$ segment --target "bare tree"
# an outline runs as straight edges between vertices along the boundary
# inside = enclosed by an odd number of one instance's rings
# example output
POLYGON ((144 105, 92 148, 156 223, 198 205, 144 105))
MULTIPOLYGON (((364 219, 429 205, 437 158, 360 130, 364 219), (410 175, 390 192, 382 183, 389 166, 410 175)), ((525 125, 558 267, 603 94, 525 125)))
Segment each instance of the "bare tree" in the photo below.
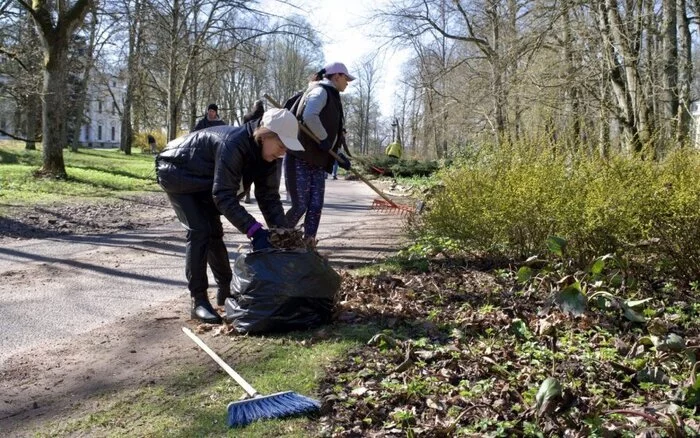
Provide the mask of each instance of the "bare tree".
POLYGON ((61 110, 64 101, 68 66, 68 52, 72 36, 92 3, 92 0, 76 0, 72 5, 66 0, 51 1, 41 0, 34 0, 31 5, 23 0, 17 0, 18 4, 30 13, 36 25, 42 44, 45 60, 44 69, 42 122, 43 156, 43 165, 39 172, 44 175, 60 178, 65 178, 66 174, 63 156, 63 147, 66 141, 66 128, 65 117, 61 110))
POLYGON ((40 141, 41 117, 41 100, 42 78, 40 73, 42 57, 41 46, 35 31, 32 18, 25 10, 14 6, 13 2, 7 1, 2 6, 2 14, 0 14, 0 74, 4 79, 0 84, 0 89, 4 97, 14 102, 13 132, 3 132, 7 135, 19 140, 25 141, 25 150, 36 150, 35 142, 40 141))
POLYGON ((366 154, 376 151, 380 148, 375 134, 378 123, 379 109, 376 96, 380 71, 382 67, 375 54, 367 54, 351 69, 356 73, 357 79, 353 85, 352 92, 355 102, 354 111, 350 112, 346 111, 347 125, 354 128, 352 134, 356 148, 362 153, 366 154))
POLYGON ((140 71, 143 67, 141 63, 143 40, 143 20, 144 0, 124 0, 115 6, 114 15, 126 17, 125 23, 127 44, 126 45, 126 70, 125 79, 126 91, 121 110, 121 128, 120 149, 127 155, 131 154, 134 139, 133 110, 135 103, 135 95, 142 81, 142 75, 140 71))

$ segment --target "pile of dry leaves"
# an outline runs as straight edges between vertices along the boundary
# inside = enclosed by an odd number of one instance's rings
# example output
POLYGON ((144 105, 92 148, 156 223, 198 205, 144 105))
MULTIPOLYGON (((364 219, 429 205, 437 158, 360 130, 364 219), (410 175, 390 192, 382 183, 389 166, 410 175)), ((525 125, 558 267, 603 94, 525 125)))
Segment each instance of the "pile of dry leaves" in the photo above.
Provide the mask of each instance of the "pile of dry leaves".
POLYGON ((376 333, 364 347, 356 350, 330 368, 321 389, 325 408, 321 423, 324 435, 346 437, 387 436, 449 437, 454 436, 632 436, 640 432, 652 436, 691 436, 699 430, 700 380, 694 380, 695 359, 700 343, 697 305, 670 304, 667 298, 658 297, 655 310, 648 312, 654 322, 685 340, 681 349, 663 349, 650 341, 646 324, 633 323, 612 312, 590 311, 576 318, 545 306, 546 294, 524 294, 511 279, 496 280, 493 275, 457 265, 433 266, 428 273, 420 273, 357 278, 344 275, 339 321, 376 327, 376 333))

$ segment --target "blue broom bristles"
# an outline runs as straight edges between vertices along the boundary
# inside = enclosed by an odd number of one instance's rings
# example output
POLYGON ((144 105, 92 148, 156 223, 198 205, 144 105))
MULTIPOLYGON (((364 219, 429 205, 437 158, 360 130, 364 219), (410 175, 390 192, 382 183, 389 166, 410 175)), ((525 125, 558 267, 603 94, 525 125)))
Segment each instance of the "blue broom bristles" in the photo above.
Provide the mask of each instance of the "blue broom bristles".
POLYGON ((311 413, 320 410, 320 403, 316 400, 291 391, 287 391, 266 396, 260 396, 236 402, 229 403, 228 408, 228 417, 227 419, 229 427, 236 427, 248 425, 251 422, 263 419, 271 419, 311 413))

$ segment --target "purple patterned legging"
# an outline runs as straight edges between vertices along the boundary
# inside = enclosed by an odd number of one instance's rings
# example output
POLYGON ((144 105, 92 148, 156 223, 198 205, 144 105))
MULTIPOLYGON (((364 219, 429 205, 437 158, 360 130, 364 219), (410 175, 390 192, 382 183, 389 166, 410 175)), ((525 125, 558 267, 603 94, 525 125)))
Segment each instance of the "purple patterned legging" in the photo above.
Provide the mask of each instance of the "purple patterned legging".
POLYGON ((288 192, 291 197, 292 206, 286 213, 286 219, 289 227, 295 227, 304 214, 304 237, 315 238, 318 231, 324 200, 326 173, 324 169, 310 164, 303 160, 287 154, 284 161, 285 167, 285 181, 288 192))

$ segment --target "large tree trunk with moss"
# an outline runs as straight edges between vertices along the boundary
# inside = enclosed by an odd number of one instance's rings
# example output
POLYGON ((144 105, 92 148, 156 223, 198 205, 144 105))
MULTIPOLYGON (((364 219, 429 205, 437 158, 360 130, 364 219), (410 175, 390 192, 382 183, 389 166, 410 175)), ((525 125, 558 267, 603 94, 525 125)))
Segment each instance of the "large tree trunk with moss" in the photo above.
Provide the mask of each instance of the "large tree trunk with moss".
POLYGON ((78 0, 69 8, 66 1, 52 2, 44 0, 34 0, 30 5, 24 2, 19 2, 32 16, 42 41, 44 56, 44 68, 42 120, 43 160, 42 174, 59 178, 65 178, 66 174, 63 156, 63 148, 67 140, 66 136, 65 103, 65 90, 67 85, 68 51, 72 34, 82 21, 84 15, 94 0, 78 0))
POLYGON ((68 44, 54 40, 56 44, 50 54, 44 73, 42 121, 43 155, 43 162, 42 173, 59 178, 67 177, 63 157, 63 148, 67 139, 67 134, 65 113, 61 109, 65 103, 65 90, 67 79, 67 60, 68 44))

